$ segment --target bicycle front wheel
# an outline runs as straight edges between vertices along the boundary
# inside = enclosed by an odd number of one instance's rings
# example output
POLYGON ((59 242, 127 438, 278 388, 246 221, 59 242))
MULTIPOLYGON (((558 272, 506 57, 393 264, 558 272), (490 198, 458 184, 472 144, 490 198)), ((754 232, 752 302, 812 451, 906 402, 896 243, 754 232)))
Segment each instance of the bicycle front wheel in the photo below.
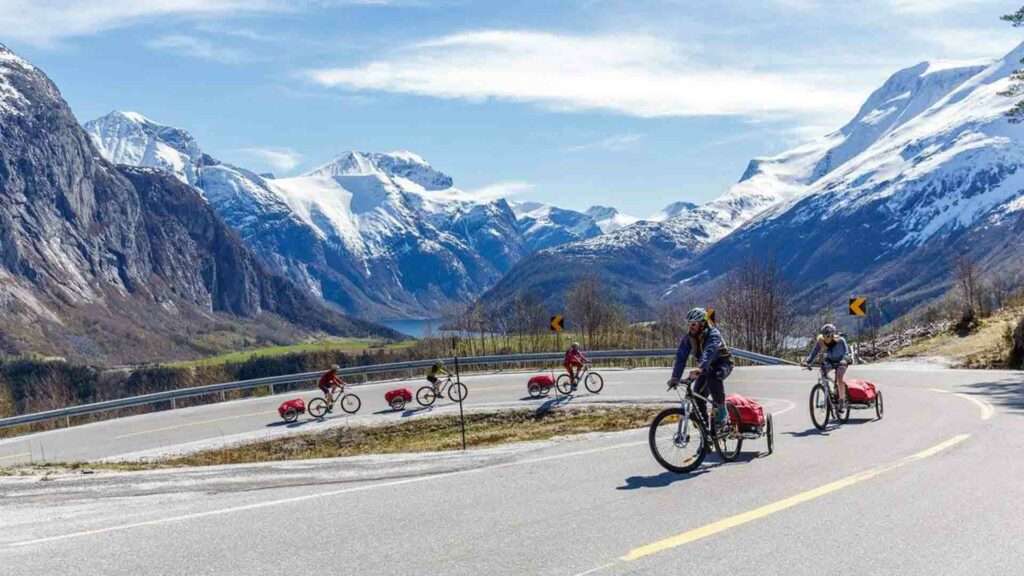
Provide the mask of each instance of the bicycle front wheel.
POLYGON ((448 391, 448 396, 451 401, 456 402, 463 402, 468 395, 468 389, 466 385, 460 382, 455 382, 450 385, 448 391))
POLYGON ((603 388, 604 384, 603 378, 598 372, 591 372, 586 375, 584 382, 586 389, 593 394, 599 394, 603 388))
POLYGON ((722 459, 727 462, 733 462, 738 456, 742 447, 743 439, 739 431, 740 421, 740 416, 738 410, 735 406, 727 404, 728 420, 724 430, 715 435, 715 447, 722 459))
POLYGON ((437 396, 435 391, 432 386, 423 386, 417 392, 416 399, 419 404, 424 407, 430 407, 435 401, 437 396))
POLYGON ((809 405, 812 422, 818 430, 825 430, 831 415, 831 404, 829 400, 827 390, 820 384, 816 384, 812 389, 810 394, 809 405))
POLYGON ((328 405, 325 399, 318 397, 310 401, 307 407, 308 413, 315 418, 321 418, 327 413, 328 405))
POLYGON ((656 415, 650 426, 649 433, 649 444, 652 454, 657 462, 671 472, 682 474, 690 472, 700 466, 706 456, 707 448, 707 438, 705 430, 694 414, 688 420, 684 420, 685 414, 682 408, 669 408, 656 415))
POLYGON ((356 413, 361 407, 361 399, 357 396, 353 394, 345 394, 341 399, 340 403, 343 411, 350 414, 356 413))
POLYGON ((556 380, 556 387, 558 391, 562 394, 567 395, 571 393, 571 387, 572 385, 571 380, 568 374, 561 374, 556 380))

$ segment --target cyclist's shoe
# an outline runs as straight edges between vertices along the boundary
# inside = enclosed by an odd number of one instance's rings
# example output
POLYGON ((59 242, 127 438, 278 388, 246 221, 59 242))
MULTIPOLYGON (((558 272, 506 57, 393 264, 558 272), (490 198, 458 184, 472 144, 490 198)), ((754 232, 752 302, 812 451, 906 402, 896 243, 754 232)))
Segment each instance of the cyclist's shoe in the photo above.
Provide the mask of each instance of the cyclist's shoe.
POLYGON ((716 428, 721 431, 726 427, 728 419, 728 414, 725 405, 721 405, 715 406, 715 414, 714 416, 716 428))
POLYGON ((333 411, 333 406, 328 406, 326 410, 327 413, 332 413, 333 411))

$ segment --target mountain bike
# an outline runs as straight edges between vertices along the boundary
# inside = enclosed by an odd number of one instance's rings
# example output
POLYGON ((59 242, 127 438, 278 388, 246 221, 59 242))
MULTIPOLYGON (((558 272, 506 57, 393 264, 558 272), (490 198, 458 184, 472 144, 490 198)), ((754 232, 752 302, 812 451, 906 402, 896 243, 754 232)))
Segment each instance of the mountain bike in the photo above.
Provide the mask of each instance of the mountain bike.
POLYGON ((340 404, 342 410, 349 414, 354 414, 361 408, 361 400, 357 395, 350 393, 345 393, 343 388, 338 388, 337 392, 333 394, 330 402, 324 397, 318 397, 311 400, 307 407, 307 412, 312 416, 316 418, 321 418, 327 413, 333 411, 333 408, 336 403, 340 404))
POLYGON ((586 362, 574 380, 568 373, 564 373, 558 376, 556 380, 556 388, 562 394, 568 395, 575 391, 580 380, 582 380, 587 390, 594 394, 599 394, 603 388, 604 384, 603 377, 597 372, 592 370, 589 362, 586 362))
POLYGON ((416 399, 419 404, 424 407, 428 407, 432 405, 439 396, 444 396, 446 391, 449 398, 452 402, 462 402, 468 395, 468 389, 465 384, 458 382, 453 382, 451 376, 447 376, 445 380, 437 382, 437 384, 424 386, 418 389, 416 395, 416 399))
MULTIPOLYGON (((811 389, 809 401, 809 406, 812 422, 818 430, 825 430, 830 420, 834 419, 840 423, 846 423, 849 419, 851 413, 847 401, 839 402, 838 392, 834 377, 829 374, 830 370, 834 370, 834 366, 825 363, 817 364, 820 369, 818 381, 811 389)), ((807 366, 806 370, 811 370, 814 366, 807 366)))
POLYGON ((674 390, 679 397, 680 406, 666 409, 655 416, 649 427, 649 446, 656 461, 670 472, 687 473, 700 466, 713 445, 723 461, 730 462, 738 458, 743 442, 743 435, 738 424, 740 420, 737 408, 727 404, 727 423, 720 429, 716 430, 706 411, 699 409, 698 400, 703 401, 705 407, 713 405, 714 401, 692 390, 695 379, 689 378, 674 386, 669 385, 669 390, 674 390))

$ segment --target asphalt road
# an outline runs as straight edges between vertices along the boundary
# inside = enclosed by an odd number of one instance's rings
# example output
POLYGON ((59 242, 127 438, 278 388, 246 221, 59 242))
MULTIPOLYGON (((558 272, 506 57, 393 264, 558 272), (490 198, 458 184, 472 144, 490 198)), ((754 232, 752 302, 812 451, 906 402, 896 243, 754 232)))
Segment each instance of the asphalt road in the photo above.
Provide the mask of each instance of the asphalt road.
MULTIPOLYGON (((0 574, 271 574, 319 570, 332 574, 737 574, 1020 574, 1024 525, 1024 374, 1005 372, 975 372, 892 366, 851 369, 851 376, 874 379, 885 392, 886 418, 874 422, 872 412, 855 412, 851 423, 821 434, 811 427, 806 398, 814 376, 793 368, 737 369, 727 387, 762 400, 776 416, 776 454, 763 457, 763 442, 749 441, 738 463, 719 464, 712 455, 697 473, 681 476, 664 472, 649 454, 644 430, 595 435, 459 454, 397 456, 131 474, 0 479, 0 574)), ((99 458, 241 433, 272 423, 277 399, 233 403, 122 420, 26 438, 0 446, 9 455, 19 442, 79 458, 99 458)), ((602 400, 670 399, 662 390, 667 371, 608 372, 602 400)), ((471 379, 470 404, 494 406, 529 405, 522 375, 471 379)), ((383 410, 383 387, 375 394, 365 388, 363 412, 383 410)), ((356 423, 356 420, 308 424, 297 429, 356 423)), ((360 418, 417 417, 413 414, 378 414, 360 418)))

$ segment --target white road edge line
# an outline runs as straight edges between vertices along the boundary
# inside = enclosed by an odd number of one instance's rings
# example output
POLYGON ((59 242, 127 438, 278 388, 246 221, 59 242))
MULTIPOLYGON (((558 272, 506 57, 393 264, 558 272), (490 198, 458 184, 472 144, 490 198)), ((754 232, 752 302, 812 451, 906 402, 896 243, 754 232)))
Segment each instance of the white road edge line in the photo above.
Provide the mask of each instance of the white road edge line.
POLYGON ((221 509, 182 515, 83 531, 17 542, 9 543, 7 547, 22 547, 144 527, 253 510, 358 492, 435 480, 448 477, 478 473, 516 466, 527 465, 647 444, 647 439, 641 441, 627 442, 603 447, 541 457, 465 470, 455 471, 347 488, 330 492, 324 492, 221 509))
POLYGON ((15 458, 26 456, 32 456, 31 452, 25 452, 23 453, 19 453, 11 455, 4 456, 0 456, 0 460, 10 459, 15 458))
POLYGON ((981 412, 981 420, 988 420, 994 416, 994 407, 989 403, 969 395, 961 393, 954 393, 954 395, 967 400, 978 406, 981 412))
POLYGON ((114 436, 113 439, 121 439, 184 428, 225 421, 265 415, 275 414, 277 411, 262 411, 260 412, 243 414, 224 417, 219 418, 173 425, 160 428, 135 432, 114 436))

